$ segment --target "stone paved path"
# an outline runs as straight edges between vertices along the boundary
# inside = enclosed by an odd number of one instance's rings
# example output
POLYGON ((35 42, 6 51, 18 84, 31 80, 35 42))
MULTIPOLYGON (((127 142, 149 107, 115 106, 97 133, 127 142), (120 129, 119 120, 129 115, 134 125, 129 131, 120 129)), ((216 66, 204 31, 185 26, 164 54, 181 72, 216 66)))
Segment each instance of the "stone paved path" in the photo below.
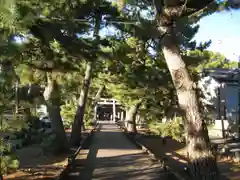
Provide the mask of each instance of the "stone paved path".
POLYGON ((93 137, 91 144, 88 148, 81 151, 79 156, 77 157, 76 166, 69 174, 69 177, 66 179, 77 180, 131 180, 174 180, 175 178, 171 175, 164 173, 159 163, 154 162, 150 160, 149 156, 137 148, 134 144, 130 142, 124 134, 118 128, 115 124, 100 122, 100 129, 96 131, 93 137))

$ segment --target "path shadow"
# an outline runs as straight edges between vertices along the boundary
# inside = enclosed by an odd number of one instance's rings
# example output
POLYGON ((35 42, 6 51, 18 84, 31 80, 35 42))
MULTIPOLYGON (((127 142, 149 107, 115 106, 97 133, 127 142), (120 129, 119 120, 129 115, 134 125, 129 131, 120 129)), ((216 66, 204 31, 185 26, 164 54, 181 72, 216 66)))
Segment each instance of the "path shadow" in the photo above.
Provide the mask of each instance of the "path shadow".
POLYGON ((76 159, 74 163, 74 165, 69 172, 64 178, 64 180, 69 180, 67 179, 75 180, 84 178, 81 176, 86 176, 87 179, 91 179, 94 169, 94 164, 88 162, 95 162, 97 155, 98 149, 95 147, 90 145, 92 144, 97 132, 99 132, 102 127, 101 123, 99 126, 99 127, 95 133, 94 131, 94 133, 90 140, 88 141, 80 152, 81 155, 83 153, 81 152, 85 150, 88 151, 87 157, 86 161, 85 159, 78 159, 78 156, 76 159), (83 173, 84 171, 84 175, 83 173))
POLYGON ((155 162, 147 163, 148 159, 146 159, 146 154, 140 153, 142 154, 138 154, 124 155, 114 157, 106 158, 100 158, 97 160, 101 162, 101 165, 97 165, 95 170, 94 179, 103 180, 120 180, 124 179, 125 180, 139 179, 152 180, 174 180, 176 179, 173 174, 169 172, 165 172, 162 167, 161 167, 155 162))
POLYGON ((134 179, 155 180, 178 180, 171 172, 166 171, 155 162, 145 163, 150 160, 146 158, 146 154, 143 153, 139 154, 124 155, 112 157, 96 157, 96 153, 97 149, 93 149, 91 148, 85 165, 80 161, 76 164, 81 164, 81 166, 77 166, 70 172, 68 177, 65 178, 65 180, 69 179, 74 180, 89 180, 93 179, 102 180, 130 180, 134 179))
POLYGON ((84 150, 88 150, 88 154, 86 159, 78 159, 76 160, 74 168, 72 168, 67 177, 63 178, 66 180, 68 179, 75 180, 89 180, 93 179, 102 180, 130 180, 134 179, 155 180, 176 180, 175 176, 170 172, 166 172, 161 166, 160 164, 155 161, 151 161, 148 155, 138 150, 135 145, 130 142, 127 138, 121 131, 117 132, 114 132, 107 127, 106 124, 101 128, 101 132, 96 132, 93 136, 92 140, 84 150), (114 142, 104 143, 100 142, 105 137, 112 137, 108 139, 114 139, 114 142), (98 157, 98 152, 107 150, 105 157, 98 157), (115 151, 119 151, 123 155, 110 154, 115 151), (120 140, 118 142, 118 138, 125 138, 120 140), (124 140, 125 144, 121 144, 124 140), (121 152, 129 152, 126 154, 121 152))

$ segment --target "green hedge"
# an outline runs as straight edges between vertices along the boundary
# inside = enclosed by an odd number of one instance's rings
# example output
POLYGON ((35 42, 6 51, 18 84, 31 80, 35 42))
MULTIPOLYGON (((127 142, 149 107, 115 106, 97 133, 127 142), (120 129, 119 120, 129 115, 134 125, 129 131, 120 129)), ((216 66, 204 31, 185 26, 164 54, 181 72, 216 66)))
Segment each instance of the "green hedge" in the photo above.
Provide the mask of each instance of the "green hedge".
POLYGON ((0 138, 0 173, 3 174, 4 174, 12 170, 16 170, 19 166, 19 162, 15 154, 13 153, 12 148, 10 143, 5 143, 3 139, 4 138, 0 138))
POLYGON ((171 139, 174 139, 180 142, 184 141, 184 128, 182 124, 182 119, 181 117, 177 117, 173 120, 169 120, 168 122, 164 123, 154 122, 156 123, 150 123, 149 126, 150 131, 155 135, 158 135, 163 137, 167 137, 168 136, 173 138, 171 139))

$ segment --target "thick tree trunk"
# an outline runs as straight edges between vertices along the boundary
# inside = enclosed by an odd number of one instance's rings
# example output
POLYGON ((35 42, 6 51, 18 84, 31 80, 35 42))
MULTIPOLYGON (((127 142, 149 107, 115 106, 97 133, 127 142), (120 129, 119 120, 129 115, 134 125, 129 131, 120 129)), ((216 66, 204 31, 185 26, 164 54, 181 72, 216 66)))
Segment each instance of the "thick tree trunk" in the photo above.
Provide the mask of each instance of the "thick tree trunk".
POLYGON ((60 113, 60 95, 59 88, 57 82, 53 79, 52 74, 53 73, 48 73, 47 76, 47 87, 45 88, 44 95, 45 100, 49 117, 52 123, 52 130, 56 137, 56 139, 55 144, 58 152, 64 152, 68 151, 69 147, 68 141, 66 136, 62 120, 60 113))
POLYGON ((208 180, 217 179, 218 177, 216 161, 214 156, 210 149, 210 143, 206 126, 203 120, 201 115, 197 96, 194 83, 190 78, 190 77, 184 62, 180 54, 180 51, 177 45, 175 34, 172 27, 165 35, 162 40, 162 48, 165 59, 177 92, 178 102, 180 107, 183 111, 186 117, 187 131, 187 145, 188 153, 190 161, 190 168, 193 180, 208 180))
POLYGON ((138 101, 138 102, 130 107, 126 114, 126 118, 125 120, 127 123, 127 129, 128 131, 133 133, 137 133, 136 122, 136 118, 137 112, 141 104, 141 101, 138 101))
POLYGON ((78 101, 78 105, 75 117, 74 122, 72 126, 71 139, 71 143, 74 145, 78 145, 80 144, 81 136, 81 130, 83 125, 84 113, 86 103, 91 79, 93 66, 94 64, 93 62, 89 61, 88 63, 87 61, 87 66, 85 72, 85 76, 82 88, 80 94, 79 100, 78 101))

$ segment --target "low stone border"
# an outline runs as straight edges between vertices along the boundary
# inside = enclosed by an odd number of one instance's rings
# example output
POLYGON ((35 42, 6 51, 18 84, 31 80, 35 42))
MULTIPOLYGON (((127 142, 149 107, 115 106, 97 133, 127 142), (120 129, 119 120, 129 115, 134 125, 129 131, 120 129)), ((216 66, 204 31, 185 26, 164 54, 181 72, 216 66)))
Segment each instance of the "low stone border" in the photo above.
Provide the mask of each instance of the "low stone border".
POLYGON ((95 126, 87 136, 84 140, 81 141, 80 145, 73 155, 69 156, 68 158, 68 162, 66 167, 64 167, 64 168, 56 178, 53 179, 55 180, 61 180, 65 178, 68 174, 70 170, 74 165, 74 163, 76 159, 77 156, 81 150, 91 139, 91 138, 96 130, 100 127, 99 124, 96 124, 95 126))
POLYGON ((172 175, 173 173, 175 177, 180 180, 187 180, 187 179, 182 177, 179 173, 175 172, 169 167, 165 165, 163 160, 161 160, 155 156, 155 154, 145 146, 139 142, 139 141, 134 138, 134 136, 130 135, 125 127, 120 125, 121 124, 117 123, 115 124, 122 130, 129 140, 135 144, 138 148, 143 150, 143 152, 147 153, 153 161, 157 161, 158 163, 163 164, 163 168, 166 170, 171 171, 172 175))

